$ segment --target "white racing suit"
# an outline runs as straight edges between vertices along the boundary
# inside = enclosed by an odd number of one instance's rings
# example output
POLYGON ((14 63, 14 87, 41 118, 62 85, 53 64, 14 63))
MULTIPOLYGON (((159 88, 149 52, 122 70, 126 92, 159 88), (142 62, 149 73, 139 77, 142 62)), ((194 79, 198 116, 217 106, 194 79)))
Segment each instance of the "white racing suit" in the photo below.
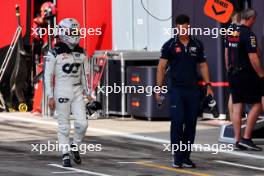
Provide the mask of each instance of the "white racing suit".
POLYGON ((83 49, 79 47, 75 48, 74 50, 70 50, 67 45, 63 43, 58 43, 60 44, 55 45, 54 49, 50 50, 45 57, 45 68, 44 73, 45 86, 48 98, 54 98, 56 103, 55 104, 55 113, 54 113, 58 120, 58 140, 61 146, 62 153, 64 154, 69 152, 69 145, 70 126, 70 119, 69 121, 71 111, 74 117, 74 131, 73 144, 79 144, 82 140, 86 132, 88 124, 87 123, 86 113, 84 100, 83 95, 83 91, 88 97, 89 93, 86 77, 86 70, 88 66, 87 58, 85 53, 83 49), (67 144, 65 145, 61 145, 62 144, 67 144))

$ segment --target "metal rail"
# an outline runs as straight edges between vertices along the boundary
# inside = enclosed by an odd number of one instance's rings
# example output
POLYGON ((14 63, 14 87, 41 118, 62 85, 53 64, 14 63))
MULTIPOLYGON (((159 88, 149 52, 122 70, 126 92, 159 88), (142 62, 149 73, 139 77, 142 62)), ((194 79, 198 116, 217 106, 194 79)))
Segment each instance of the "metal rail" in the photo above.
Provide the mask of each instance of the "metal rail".
MULTIPOLYGON (((13 37, 10 45, 6 55, 0 69, 0 82, 1 84, 4 75, 6 71, 8 65, 10 61, 10 59, 14 51, 14 49, 18 41, 18 39, 22 31, 22 29, 19 25, 19 28, 18 26, 13 37)), ((1 92, 0 93, 0 109, 6 110, 5 102, 3 96, 1 92)))
POLYGON ((4 75, 7 67, 10 61, 10 59, 13 53, 15 47, 18 41, 18 39, 21 33, 22 29, 20 26, 16 29, 16 31, 10 45, 6 55, 4 59, 2 66, 1 64, 0 73, 0 82, 1 82, 4 75))

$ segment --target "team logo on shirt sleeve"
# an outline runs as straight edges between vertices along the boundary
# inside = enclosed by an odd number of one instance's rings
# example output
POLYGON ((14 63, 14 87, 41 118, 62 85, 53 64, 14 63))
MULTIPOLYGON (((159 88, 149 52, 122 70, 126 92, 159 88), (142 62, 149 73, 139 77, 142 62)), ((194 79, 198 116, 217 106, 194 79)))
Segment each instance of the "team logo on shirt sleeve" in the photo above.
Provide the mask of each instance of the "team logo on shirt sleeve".
POLYGON ((254 36, 250 36, 250 41, 251 47, 256 47, 257 46, 256 37, 254 36))

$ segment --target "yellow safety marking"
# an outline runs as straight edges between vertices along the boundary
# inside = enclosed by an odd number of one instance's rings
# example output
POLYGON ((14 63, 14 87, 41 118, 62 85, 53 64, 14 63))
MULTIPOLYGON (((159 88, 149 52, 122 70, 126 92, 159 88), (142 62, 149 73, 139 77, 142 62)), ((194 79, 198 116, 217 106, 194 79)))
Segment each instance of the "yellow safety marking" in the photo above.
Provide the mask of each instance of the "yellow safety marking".
POLYGON ((180 169, 179 167, 179 169, 171 167, 160 165, 151 163, 141 162, 136 162, 136 164, 149 167, 161 169, 170 171, 174 171, 178 173, 187 174, 193 175, 196 176, 210 176, 210 175, 203 173, 196 172, 194 171, 186 170, 183 168, 180 169))

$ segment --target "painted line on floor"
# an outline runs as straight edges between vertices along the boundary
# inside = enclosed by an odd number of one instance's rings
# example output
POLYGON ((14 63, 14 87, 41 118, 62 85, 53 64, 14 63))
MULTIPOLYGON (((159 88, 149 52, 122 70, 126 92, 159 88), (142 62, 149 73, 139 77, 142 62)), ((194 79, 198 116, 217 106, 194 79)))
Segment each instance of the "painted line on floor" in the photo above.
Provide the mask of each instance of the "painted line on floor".
POLYGON ((94 172, 86 170, 79 169, 75 168, 68 167, 64 167, 60 165, 56 164, 49 164, 47 165, 51 166, 63 169, 70 171, 75 171, 79 173, 83 173, 90 174, 96 176, 112 176, 110 175, 104 174, 102 173, 94 172))
MULTIPOLYGON (((123 164, 136 164, 140 162, 138 161, 128 161, 126 162, 118 162, 116 163, 123 164)), ((141 162, 148 163, 153 163, 153 161, 143 161, 141 162)))
POLYGON ((207 174, 194 171, 186 170, 183 168, 178 168, 180 169, 175 168, 162 165, 150 163, 142 162, 137 162, 136 164, 147 167, 159 169, 170 171, 172 171, 176 172, 180 174, 187 174, 195 176, 210 176, 207 174))
POLYGON ((119 164, 135 164, 139 162, 137 162, 116 162, 119 164))
POLYGON ((51 172, 54 174, 67 174, 76 173, 80 173, 77 171, 63 171, 61 172, 51 172))
MULTIPOLYGON (((141 135, 131 134, 120 132, 110 130, 88 127, 88 131, 92 132, 96 132, 111 135, 117 136, 129 139, 138 140, 147 142, 151 142, 161 144, 169 144, 170 142, 171 141, 152 137, 143 136, 141 135)), ((5 114, 0 114, 1 119, 2 118, 4 118, 7 120, 15 120, 23 122, 35 123, 39 123, 41 124, 57 126, 57 125, 56 121, 51 121, 50 119, 44 120, 34 119, 30 117, 29 118, 21 117, 17 117, 5 114)), ((246 153, 235 151, 219 151, 219 153, 224 153, 230 155, 235 155, 235 156, 248 158, 259 159, 264 160, 264 156, 253 154, 246 153)), ((209 150, 207 149, 207 147, 205 151, 209 150)))
POLYGON ((228 165, 240 167, 250 169, 262 171, 264 171, 264 168, 257 167, 243 164, 239 164, 225 161, 220 160, 216 160, 217 163, 225 164, 228 165))
POLYGON ((230 155, 228 154, 234 155, 240 157, 251 158, 255 159, 259 159, 264 160, 264 156, 260 155, 246 153, 235 151, 229 151, 231 152, 225 151, 219 151, 219 153, 224 153, 230 155))

